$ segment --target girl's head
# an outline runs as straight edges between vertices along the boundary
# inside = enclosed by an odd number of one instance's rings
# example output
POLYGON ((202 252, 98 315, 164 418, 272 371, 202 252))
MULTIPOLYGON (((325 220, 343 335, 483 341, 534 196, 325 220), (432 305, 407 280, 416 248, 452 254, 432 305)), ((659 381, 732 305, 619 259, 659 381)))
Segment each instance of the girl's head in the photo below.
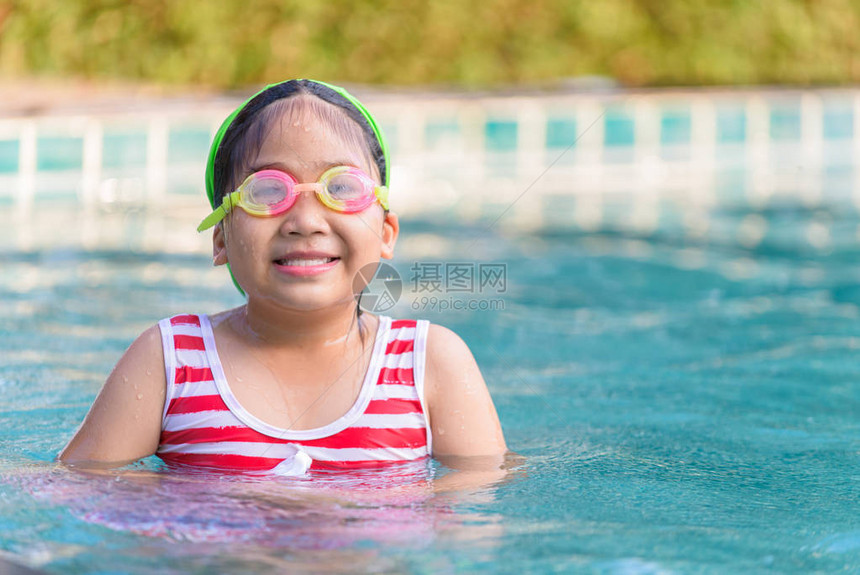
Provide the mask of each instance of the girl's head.
POLYGON ((341 89, 309 80, 294 80, 271 86, 251 98, 225 121, 215 137, 207 166, 207 193, 215 211, 200 225, 202 230, 220 222, 213 235, 215 264, 229 263, 237 286, 250 296, 282 298, 285 306, 312 310, 351 299, 354 282, 366 265, 391 257, 398 230, 397 217, 387 209, 388 160, 382 135, 369 113, 353 98, 341 89))

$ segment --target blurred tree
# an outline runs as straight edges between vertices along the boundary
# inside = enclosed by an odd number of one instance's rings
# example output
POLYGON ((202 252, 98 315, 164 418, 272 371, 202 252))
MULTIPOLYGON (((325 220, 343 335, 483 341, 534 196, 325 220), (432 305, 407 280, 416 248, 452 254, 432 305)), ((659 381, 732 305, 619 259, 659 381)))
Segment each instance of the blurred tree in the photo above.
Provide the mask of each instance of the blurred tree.
POLYGON ((855 0, 503 0, 469 3, 446 0, 308 0, 65 0, 0 0, 0 74, 6 77, 29 75, 140 80, 228 88, 298 76, 309 76, 351 82, 406 85, 453 84, 474 87, 543 82, 584 75, 607 75, 629 86, 769 83, 840 84, 860 81, 860 3, 855 0))

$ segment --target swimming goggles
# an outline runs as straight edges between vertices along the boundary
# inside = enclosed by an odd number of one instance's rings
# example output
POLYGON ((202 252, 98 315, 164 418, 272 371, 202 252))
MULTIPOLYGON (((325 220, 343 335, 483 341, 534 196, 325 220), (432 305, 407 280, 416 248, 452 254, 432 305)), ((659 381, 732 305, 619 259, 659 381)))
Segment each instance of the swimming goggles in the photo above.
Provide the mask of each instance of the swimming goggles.
POLYGON ((360 169, 347 166, 338 166, 324 172, 317 183, 300 183, 291 175, 283 171, 268 169, 251 174, 235 191, 225 196, 221 205, 205 218, 197 228, 198 232, 211 228, 224 219, 236 205, 252 216, 261 217, 272 217, 285 213, 294 205, 300 193, 306 191, 314 191, 319 201, 332 210, 342 213, 357 213, 369 207, 377 199, 384 209, 388 210, 388 189, 384 186, 378 186, 374 180, 360 169))

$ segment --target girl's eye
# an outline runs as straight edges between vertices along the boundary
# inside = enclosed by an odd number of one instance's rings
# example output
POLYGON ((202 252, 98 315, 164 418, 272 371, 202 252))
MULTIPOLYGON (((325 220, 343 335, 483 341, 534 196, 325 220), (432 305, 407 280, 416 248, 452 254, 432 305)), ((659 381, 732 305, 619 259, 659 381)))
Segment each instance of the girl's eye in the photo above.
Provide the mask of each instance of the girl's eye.
POLYGON ((251 202, 258 205, 271 206, 275 205, 283 201, 287 194, 285 186, 282 182, 272 179, 264 179, 254 183, 249 190, 249 194, 251 202))
POLYGON ((340 174, 330 179, 327 183, 327 190, 330 196, 337 200, 351 200, 363 197, 365 187, 362 181, 355 176, 348 174, 340 174))

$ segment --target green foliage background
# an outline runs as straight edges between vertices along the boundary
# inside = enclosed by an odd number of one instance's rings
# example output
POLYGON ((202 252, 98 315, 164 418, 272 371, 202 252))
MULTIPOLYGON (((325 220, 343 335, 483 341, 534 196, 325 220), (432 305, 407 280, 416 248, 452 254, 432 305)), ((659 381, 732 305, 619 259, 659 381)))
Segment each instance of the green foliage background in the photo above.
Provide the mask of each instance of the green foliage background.
POLYGON ((860 0, 495 0, 491 1, 419 0, 0 0, 0 77, 40 76, 135 80, 229 88, 299 76, 372 84, 411 85, 439 84, 478 87, 541 82, 584 75, 607 75, 629 86, 782 83, 809 84, 842 84, 860 81, 860 0))

